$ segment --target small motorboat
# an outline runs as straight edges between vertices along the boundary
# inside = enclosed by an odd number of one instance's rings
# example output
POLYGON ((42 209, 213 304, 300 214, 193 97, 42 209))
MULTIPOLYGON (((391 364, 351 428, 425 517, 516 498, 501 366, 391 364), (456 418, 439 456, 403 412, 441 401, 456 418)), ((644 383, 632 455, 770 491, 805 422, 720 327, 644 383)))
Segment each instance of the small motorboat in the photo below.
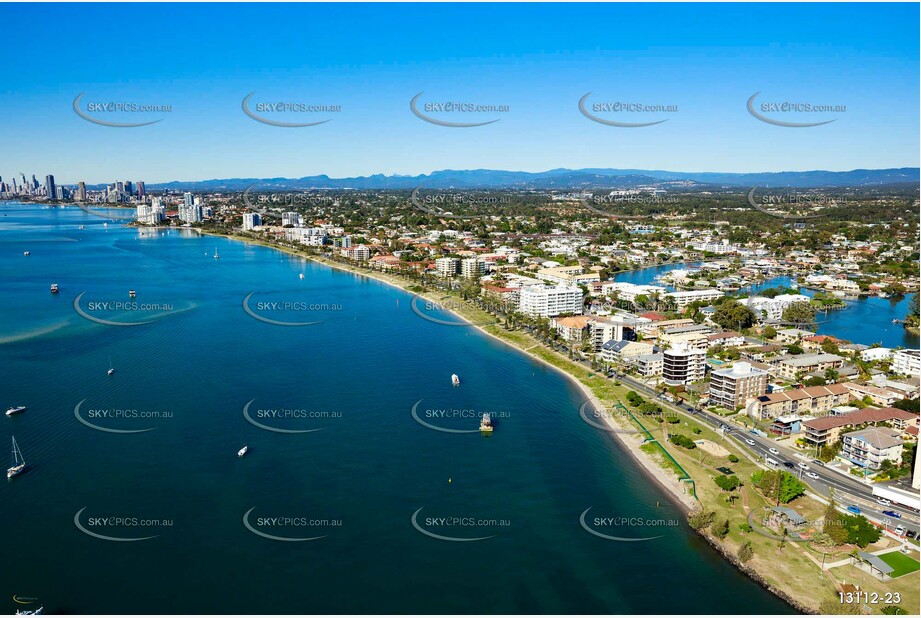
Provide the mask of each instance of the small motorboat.
POLYGON ((238 452, 238 457, 242 457, 246 455, 248 451, 248 446, 244 445, 238 452))
POLYGON ((458 386, 460 384, 460 380, 457 374, 452 374, 451 379, 452 383, 454 386, 458 386))
POLYGON ((52 294, 57 294, 59 291, 59 287, 57 283, 53 283, 50 287, 50 290, 52 294))
POLYGON ((18 413, 24 412, 28 408, 25 406, 16 406, 8 408, 5 413, 8 417, 18 413))
POLYGON ((129 290, 129 297, 131 298, 135 298, 136 296, 136 291, 132 289, 133 290, 129 290))
POLYGON ((28 256, 30 255, 30 251, 24 251, 23 254, 23 256, 28 256))
POLYGON ((484 413, 482 416, 480 426, 480 431, 487 433, 494 431, 494 427, 492 423, 491 418, 489 413, 484 413))

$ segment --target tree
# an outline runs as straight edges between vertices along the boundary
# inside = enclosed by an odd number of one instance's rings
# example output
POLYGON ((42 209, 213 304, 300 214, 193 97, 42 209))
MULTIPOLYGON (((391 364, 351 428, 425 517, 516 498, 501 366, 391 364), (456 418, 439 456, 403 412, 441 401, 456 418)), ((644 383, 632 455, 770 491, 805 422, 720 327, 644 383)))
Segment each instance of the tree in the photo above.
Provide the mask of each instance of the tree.
POLYGON ((806 485, 794 476, 784 471, 776 470, 759 470, 752 475, 752 483, 769 499, 775 500, 777 504, 788 503, 797 497, 804 494, 806 490, 806 485))
POLYGON ((829 502, 825 510, 823 521, 823 533, 826 534, 834 545, 842 545, 848 542, 849 534, 845 524, 844 515, 837 510, 833 489, 830 491, 829 502))
POLYGON ((737 552, 737 556, 740 561, 744 563, 750 560, 754 555, 754 551, 752 545, 750 541, 745 541, 739 548, 737 552))
POLYGON ((755 314, 746 306, 734 300, 728 299, 721 303, 716 309, 711 319, 722 328, 728 330, 736 329, 740 330, 751 327, 755 321, 755 314))
POLYGON ((725 539, 729 532, 730 526, 728 519, 722 517, 722 519, 715 521, 711 524, 710 530, 715 536, 721 540, 725 539))
POLYGON ((837 381, 841 374, 835 369, 830 367, 825 370, 824 374, 825 378, 828 382, 833 384, 837 381))
POLYGON ((724 491, 732 491, 741 486, 741 480, 735 475, 728 476, 724 475, 721 475, 714 478, 714 483, 724 491))
POLYGON ((767 326, 763 329, 762 333, 765 338, 769 340, 773 339, 777 336, 777 332, 775 327, 771 326, 767 326))
POLYGON ((786 322, 798 325, 803 325, 812 324, 815 320, 815 310, 810 303, 805 302, 796 302, 789 305, 783 312, 782 319, 786 322))
POLYGON ((697 510, 688 514, 687 520, 690 527, 695 530, 700 530, 710 525, 713 521, 715 517, 715 512, 709 511, 697 510))

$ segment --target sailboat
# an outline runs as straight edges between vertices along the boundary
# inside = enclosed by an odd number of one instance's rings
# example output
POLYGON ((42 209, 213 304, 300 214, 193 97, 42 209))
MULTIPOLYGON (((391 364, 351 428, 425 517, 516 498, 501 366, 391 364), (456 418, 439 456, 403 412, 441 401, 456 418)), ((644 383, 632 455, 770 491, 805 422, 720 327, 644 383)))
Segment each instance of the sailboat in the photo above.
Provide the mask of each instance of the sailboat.
POLYGON ((15 436, 12 439, 12 445, 13 465, 7 471, 7 477, 8 479, 19 474, 26 468, 26 464, 22 456, 22 454, 15 440, 15 436))

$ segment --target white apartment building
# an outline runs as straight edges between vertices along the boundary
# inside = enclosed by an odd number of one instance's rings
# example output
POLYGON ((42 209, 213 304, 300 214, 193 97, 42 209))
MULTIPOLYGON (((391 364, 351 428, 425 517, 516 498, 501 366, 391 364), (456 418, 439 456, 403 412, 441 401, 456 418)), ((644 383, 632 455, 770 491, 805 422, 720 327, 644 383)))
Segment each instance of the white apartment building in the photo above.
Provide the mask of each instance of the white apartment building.
POLYGON ((921 375, 921 351, 914 349, 897 350, 893 354, 891 367, 894 372, 902 375, 913 376, 917 377, 921 375))
POLYGON ((641 295, 649 296, 656 294, 662 295, 666 293, 667 289, 661 286, 647 285, 638 285, 625 282, 605 282, 602 286, 602 293, 609 294, 617 293, 618 298, 630 302, 635 302, 636 298, 641 295))
POLYGON ((452 257, 444 257, 435 259, 436 272, 440 277, 453 277, 460 271, 460 259, 452 257))
POLYGON ((879 469, 883 460, 888 460, 894 464, 901 464, 903 444, 901 438, 901 431, 883 427, 868 427, 862 430, 847 433, 842 436, 842 448, 840 456, 862 467, 872 469, 879 469))
POLYGON ((765 394, 768 373, 753 367, 749 362, 736 362, 732 367, 711 372, 711 378, 709 390, 709 398, 711 402, 731 410, 744 405, 748 400, 765 394))
POLYGON ((137 207, 137 222, 148 225, 155 225, 164 220, 165 214, 162 208, 146 204, 139 204, 137 207))
POLYGON ((293 225, 291 226, 298 227, 301 223, 301 218, 299 214, 295 212, 283 212, 282 215, 282 226, 293 225))
POLYGON ((481 276, 486 273, 486 263, 478 258, 467 258, 461 261, 461 274, 463 278, 472 279, 481 276))
POLYGON ((674 386, 690 384, 704 379, 705 372, 705 364, 706 350, 692 348, 683 343, 677 343, 674 347, 663 351, 663 380, 666 384, 674 386))
POLYGON ((243 230, 250 231, 262 225, 261 216, 259 213, 244 213, 243 218, 243 230))
POLYGON ((740 300, 740 303, 745 305, 752 310, 756 318, 761 322, 775 322, 780 321, 784 310, 792 304, 799 302, 810 302, 810 297, 798 294, 783 294, 773 298, 769 298, 760 296, 755 296, 740 300))
POLYGON ((565 313, 582 314, 583 294, 581 289, 577 287, 565 286, 531 285, 521 289, 519 301, 519 311, 528 315, 546 317, 553 317, 565 313))
POLYGON ((678 291, 665 294, 666 297, 674 299, 677 308, 681 309, 696 301, 702 301, 709 302, 725 296, 723 292, 718 290, 693 290, 691 291, 678 291))

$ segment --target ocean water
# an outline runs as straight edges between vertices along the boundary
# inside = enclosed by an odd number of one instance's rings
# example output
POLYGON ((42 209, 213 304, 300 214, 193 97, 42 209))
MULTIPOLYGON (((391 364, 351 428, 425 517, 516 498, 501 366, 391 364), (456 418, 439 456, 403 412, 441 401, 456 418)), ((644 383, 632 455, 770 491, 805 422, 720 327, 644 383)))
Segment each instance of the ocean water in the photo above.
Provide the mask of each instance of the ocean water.
POLYGON ((30 607, 13 601, 35 599, 54 613, 792 613, 790 608, 735 570, 685 526, 681 512, 607 435, 580 420, 581 394, 564 377, 468 327, 440 325, 415 315, 411 295, 365 277, 340 272, 262 247, 176 230, 138 230, 77 209, 0 203, 0 406, 28 405, 26 413, 0 419, 3 448, 15 434, 30 469, 0 486, 0 535, 5 563, 0 606, 9 611, 30 607), (479 414, 489 410, 497 420, 495 434, 437 432, 415 420, 431 425, 462 432, 477 428, 479 414), (590 534, 579 523, 588 508, 587 526, 606 535, 650 540, 619 543, 590 534), (245 298, 251 313, 275 322, 316 322, 285 327, 258 319, 244 309, 245 298), (461 376, 459 388, 449 383, 452 372, 461 376), (594 518, 624 518, 616 525, 594 518))

